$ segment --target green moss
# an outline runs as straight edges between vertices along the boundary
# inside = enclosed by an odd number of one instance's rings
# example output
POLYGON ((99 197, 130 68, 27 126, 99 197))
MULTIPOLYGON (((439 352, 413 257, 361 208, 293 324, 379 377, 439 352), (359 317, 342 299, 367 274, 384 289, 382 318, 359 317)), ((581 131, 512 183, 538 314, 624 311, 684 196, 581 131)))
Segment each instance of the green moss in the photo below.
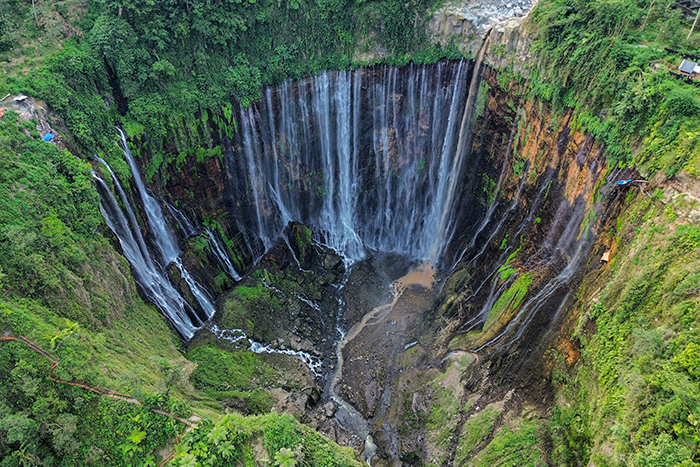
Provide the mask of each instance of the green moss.
POLYGON ((483 411, 469 418, 463 426, 459 439, 455 461, 455 465, 461 465, 469 458, 469 454, 484 440, 491 434, 500 415, 500 412, 491 406, 487 406, 483 411))
MULTIPOLYGON (((498 268, 497 274, 500 274, 500 279, 505 280, 513 274, 518 271, 517 269, 510 267, 510 263, 513 258, 521 251, 522 247, 522 237, 521 239, 521 245, 512 253, 508 257, 506 261, 503 265, 498 268)), ((536 219, 536 223, 538 223, 536 219)))
POLYGON ((430 433, 430 440, 443 451, 447 448, 457 424, 459 413, 459 401, 452 388, 441 388, 435 384, 429 416, 425 424, 430 433))
POLYGON ((481 191, 484 196, 485 206, 491 206, 495 200, 496 194, 496 181, 490 178, 487 173, 482 173, 482 181, 483 185, 481 191))
POLYGON ((473 120, 474 124, 478 118, 482 116, 486 108, 488 102, 490 87, 486 80, 482 80, 479 87, 475 104, 473 120))
POLYGON ((303 260, 305 258, 307 249, 311 245, 312 237, 312 232, 307 226, 303 225, 299 225, 296 230, 294 240, 297 247, 300 253, 300 260, 303 260))
POLYGON ((500 428, 492 440, 469 464, 475 467, 543 467, 548 465, 544 452, 539 448, 542 426, 538 421, 522 420, 515 429, 504 426, 500 428))
POLYGON ((195 255, 201 260, 206 260, 207 258, 209 248, 208 239, 201 235, 187 241, 191 244, 192 252, 195 255))
POLYGON ((191 379, 196 388, 209 390, 211 392, 234 390, 251 390, 258 386, 264 385, 277 378, 277 374, 266 362, 261 356, 248 351, 226 351, 214 346, 201 346, 187 353, 186 358, 198 364, 196 368, 191 375, 191 379))
POLYGON ((499 298, 493 306, 483 326, 483 330, 489 329, 507 312, 511 312, 516 311, 526 294, 531 281, 529 272, 519 276, 513 283, 499 298))

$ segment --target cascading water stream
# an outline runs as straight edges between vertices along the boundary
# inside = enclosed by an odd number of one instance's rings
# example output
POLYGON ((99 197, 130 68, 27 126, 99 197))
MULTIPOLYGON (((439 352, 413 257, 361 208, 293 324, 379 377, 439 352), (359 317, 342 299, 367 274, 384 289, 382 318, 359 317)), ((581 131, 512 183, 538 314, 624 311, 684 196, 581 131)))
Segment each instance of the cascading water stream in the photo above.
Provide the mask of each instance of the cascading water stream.
POLYGON ((141 178, 139 170, 131 154, 127 144, 125 135, 121 129, 117 128, 122 144, 122 148, 128 164, 130 168, 133 179, 141 198, 143 207, 148 219, 149 225, 154 231, 154 239, 157 246, 166 265, 175 260, 179 254, 179 249, 166 221, 158 202, 146 192, 145 186, 141 178))
POLYGON ((237 111, 240 131, 235 137, 234 151, 226 160, 231 185, 230 196, 239 210, 235 215, 247 231, 254 234, 266 250, 278 238, 289 221, 294 220, 310 226, 323 237, 323 242, 351 261, 363 258, 367 249, 401 254, 420 259, 441 257, 444 245, 437 246, 437 239, 449 238, 451 234, 441 231, 452 227, 452 222, 445 223, 445 204, 450 202, 453 185, 450 181, 459 176, 465 155, 456 160, 456 149, 468 93, 470 62, 463 60, 423 66, 410 65, 403 68, 383 66, 352 71, 326 72, 299 82, 288 82, 263 89, 263 99, 237 111))
MULTIPOLYGON (((195 330, 215 313, 215 308, 207 293, 182 264, 179 247, 157 201, 147 192, 135 162, 129 150, 124 133, 117 128, 122 142, 122 148, 132 173, 133 180, 141 198, 151 234, 151 239, 158 249, 159 255, 154 255, 145 242, 131 204, 121 184, 107 162, 99 158, 96 158, 109 172, 124 209, 120 208, 108 185, 95 173, 94 178, 101 194, 101 210, 109 228, 117 235, 125 255, 130 263, 137 281, 147 296, 166 316, 176 330, 186 339, 191 338, 195 330), (165 269, 169 264, 173 264, 204 314, 200 317, 168 280, 165 269), (159 257, 162 264, 156 264, 155 257, 159 257)), ((178 220, 183 230, 194 230, 191 225, 184 216, 178 220)), ((231 267, 231 274, 236 272, 231 267)))
POLYGON ((165 204, 169 211, 172 217, 174 218, 178 225, 178 227, 182 233, 185 239, 196 235, 196 230, 194 226, 190 221, 183 213, 173 206, 166 202, 165 204))
POLYGON ((186 282, 195 298, 206 314, 205 320, 211 317, 215 312, 214 306, 206 292, 189 273, 184 267, 179 257, 180 250, 159 204, 146 190, 138 168, 128 147, 125 135, 121 129, 117 127, 122 143, 125 157, 131 170, 132 176, 142 201, 149 225, 153 232, 152 236, 161 254, 164 265, 174 263, 181 276, 186 282))
POLYGON ((163 272, 161 267, 154 263, 151 254, 146 246, 128 200, 119 182, 105 161, 99 161, 105 164, 112 175, 115 187, 128 214, 128 219, 108 186, 94 171, 93 176, 100 194, 100 209, 108 226, 116 235, 120 243, 124 255, 130 263, 135 279, 142 289, 144 293, 165 315, 176 330, 186 339, 192 338, 195 325, 201 325, 194 311, 172 285, 163 272))
POLYGON ((452 168, 447 178, 441 180, 444 184, 440 192, 441 197, 443 201, 437 209, 441 209, 438 228, 431 252, 431 259, 435 260, 452 237, 453 231, 451 227, 454 208, 454 196, 461 173, 464 157, 471 151, 473 114, 481 78, 480 71, 484 56, 488 46, 489 38, 492 29, 488 29, 477 57, 468 91, 468 95, 463 114, 455 153, 453 157, 452 168))
POLYGON ((208 228, 206 228, 207 236, 208 234, 210 244, 213 252, 220 264, 225 270, 230 277, 236 281, 240 281, 241 277, 234 268, 232 263, 225 250, 222 248, 213 232, 208 228))
POLYGON ((269 345, 259 343, 249 338, 243 330, 239 329, 221 329, 214 324, 211 328, 211 332, 219 338, 226 340, 235 345, 242 341, 248 341, 247 349, 255 353, 273 353, 294 356, 300 358, 307 367, 317 376, 321 376, 321 372, 322 362, 319 358, 302 351, 296 351, 291 349, 281 348, 274 348, 269 345))

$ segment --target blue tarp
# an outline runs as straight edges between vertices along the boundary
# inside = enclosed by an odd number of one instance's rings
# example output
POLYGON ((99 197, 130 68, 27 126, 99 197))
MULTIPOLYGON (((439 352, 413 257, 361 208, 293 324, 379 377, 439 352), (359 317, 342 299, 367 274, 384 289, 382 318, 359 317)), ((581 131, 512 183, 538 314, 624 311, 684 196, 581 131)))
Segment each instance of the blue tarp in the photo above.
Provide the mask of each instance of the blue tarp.
POLYGON ((43 140, 49 142, 47 141, 51 141, 54 137, 54 134, 50 132, 43 136, 43 140))
POLYGON ((629 179, 625 180, 621 180, 617 182, 617 185, 622 186, 626 185, 632 182, 632 179, 629 179))

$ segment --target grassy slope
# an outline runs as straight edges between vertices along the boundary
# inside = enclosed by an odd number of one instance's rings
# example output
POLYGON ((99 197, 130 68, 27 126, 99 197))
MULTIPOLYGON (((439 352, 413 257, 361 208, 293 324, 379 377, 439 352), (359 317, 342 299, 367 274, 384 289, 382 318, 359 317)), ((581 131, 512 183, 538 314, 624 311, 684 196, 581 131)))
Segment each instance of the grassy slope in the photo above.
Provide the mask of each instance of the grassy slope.
POLYGON ((614 256, 610 264, 603 267, 597 276, 589 278, 582 290, 581 314, 572 338, 581 343, 581 361, 570 369, 560 360, 554 372, 554 382, 559 388, 559 402, 553 413, 552 428, 556 443, 555 459, 562 465, 583 465, 686 466, 698 465, 700 394, 698 390, 698 363, 700 359, 699 297, 700 287, 700 230, 697 225, 697 193, 683 194, 670 187, 659 188, 653 200, 632 189, 628 208, 617 221, 617 228, 610 233, 609 243, 613 245, 614 256))
MULTIPOLYGON (((0 122, 0 331, 25 336, 51 352, 61 361, 56 376, 65 380, 76 380, 103 388, 133 393, 145 399, 145 394, 159 392, 167 376, 155 357, 177 367, 186 366, 187 362, 178 350, 180 344, 161 315, 138 297, 126 260, 117 254, 102 233, 105 227, 98 209, 98 198, 91 184, 90 165, 53 145, 42 142, 33 122, 20 122, 15 111, 8 111, 0 122)), ((3 382, 0 392, 0 458, 4 458, 3 465, 16 465, 20 462, 67 462, 95 464, 108 459, 117 466, 122 455, 119 447, 137 426, 158 428, 143 444, 152 448, 165 442, 176 427, 165 429, 168 420, 119 401, 105 401, 81 389, 58 385, 47 378, 49 362, 18 343, 2 343, 0 372, 3 382), (139 415, 151 421, 143 425, 129 420, 139 415)), ((172 406, 166 397, 152 404, 166 408, 172 406)), ((189 416, 189 410, 183 406, 181 411, 189 416)))

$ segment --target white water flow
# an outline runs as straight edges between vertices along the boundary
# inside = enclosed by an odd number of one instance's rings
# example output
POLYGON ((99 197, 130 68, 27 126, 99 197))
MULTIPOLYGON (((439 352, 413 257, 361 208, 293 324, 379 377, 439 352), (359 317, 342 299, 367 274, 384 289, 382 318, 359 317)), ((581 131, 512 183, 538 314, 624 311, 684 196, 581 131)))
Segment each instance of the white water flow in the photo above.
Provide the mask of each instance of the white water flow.
POLYGON ((423 66, 412 65, 402 68, 382 66, 352 71, 323 72, 316 76, 263 89, 263 98, 237 110, 240 131, 236 136, 234 154, 225 161, 232 184, 230 195, 239 209, 237 215, 246 230, 256 235, 266 250, 291 220, 305 223, 321 234, 324 243, 353 261, 363 258, 367 249, 399 253, 415 258, 439 258, 444 246, 439 240, 450 237, 451 222, 444 222, 446 208, 465 159, 465 151, 456 159, 458 139, 468 94, 470 62, 462 60, 423 66))
POLYGON ((148 221, 149 226, 152 230, 152 236, 160 252, 165 265, 174 263, 183 279, 185 280, 193 295, 206 314, 206 320, 215 314, 215 308, 207 293, 187 271, 179 258, 180 250, 160 207, 159 203, 147 192, 134 159, 128 147, 125 135, 121 129, 116 128, 121 138, 125 157, 131 170, 134 182, 139 192, 148 221))
POLYGON ((212 250, 217 259, 220 264, 225 270, 230 277, 236 281, 240 281, 241 277, 234 268, 232 263, 226 251, 219 243, 216 237, 212 231, 208 227, 204 230, 206 230, 212 250))
POLYGON ((145 294, 164 314, 178 332, 186 339, 192 338, 195 325, 202 325, 195 313, 169 281, 160 266, 155 263, 144 241, 129 202, 118 180, 104 160, 100 160, 107 168, 112 176, 116 190, 127 213, 126 215, 108 186, 98 175, 93 172, 93 177, 100 193, 100 209, 108 226, 116 235, 120 243, 124 255, 130 263, 135 279, 145 294))
POLYGON ((143 238, 132 207, 118 179, 105 161, 98 159, 109 171, 128 217, 128 221, 116 202, 113 195, 101 179, 96 176, 96 182, 104 188, 101 198, 102 213, 108 225, 117 236, 139 284, 146 294, 162 311, 180 334, 186 339, 191 338, 195 329, 215 313, 215 308, 207 293, 185 268, 179 256, 180 250, 160 207, 159 203, 147 191, 140 175, 138 168, 128 147, 125 136, 121 129, 117 129, 120 136, 125 157, 131 170, 133 181, 139 193, 147 220, 152 242, 156 245, 159 255, 153 255, 143 238), (165 268, 172 263, 176 268, 180 276, 185 282, 204 315, 198 316, 196 310, 192 309, 167 279, 165 268), (160 264, 156 266, 155 257, 161 258, 160 264))
POLYGON ((169 203, 165 202, 164 204, 168 209, 172 217, 174 218, 178 225, 178 227, 184 238, 189 238, 196 235, 196 230, 194 226, 186 216, 180 211, 169 203))
POLYGON ((180 251, 163 214, 159 203, 147 192, 138 168, 128 147, 125 135, 121 129, 117 128, 122 143, 122 147, 126 159, 131 171, 132 177, 141 198, 143 207, 148 219, 149 226, 153 231, 153 238, 160 252, 165 265, 169 264, 179 256, 180 251))
POLYGON ((481 77, 480 70, 484 55, 488 45, 491 29, 489 29, 481 46, 474 68, 471 79, 467 101, 464 108, 455 155, 452 162, 453 166, 448 178, 440 180, 445 185, 441 187, 440 193, 444 202, 440 205, 441 210, 438 230, 431 251, 431 258, 437 258, 442 250, 452 237, 453 231, 450 227, 453 217, 454 196, 461 172, 464 156, 470 153, 472 136, 473 112, 477 97, 481 77))
POLYGON ((274 353, 299 357, 305 365, 317 376, 321 376, 321 372, 322 362, 319 358, 302 351, 296 351, 291 349, 281 348, 274 348, 269 345, 259 343, 249 338, 243 330, 239 329, 220 329, 217 325, 212 325, 211 332, 219 338, 226 340, 236 345, 245 340, 249 343, 247 349, 255 353, 274 353))

